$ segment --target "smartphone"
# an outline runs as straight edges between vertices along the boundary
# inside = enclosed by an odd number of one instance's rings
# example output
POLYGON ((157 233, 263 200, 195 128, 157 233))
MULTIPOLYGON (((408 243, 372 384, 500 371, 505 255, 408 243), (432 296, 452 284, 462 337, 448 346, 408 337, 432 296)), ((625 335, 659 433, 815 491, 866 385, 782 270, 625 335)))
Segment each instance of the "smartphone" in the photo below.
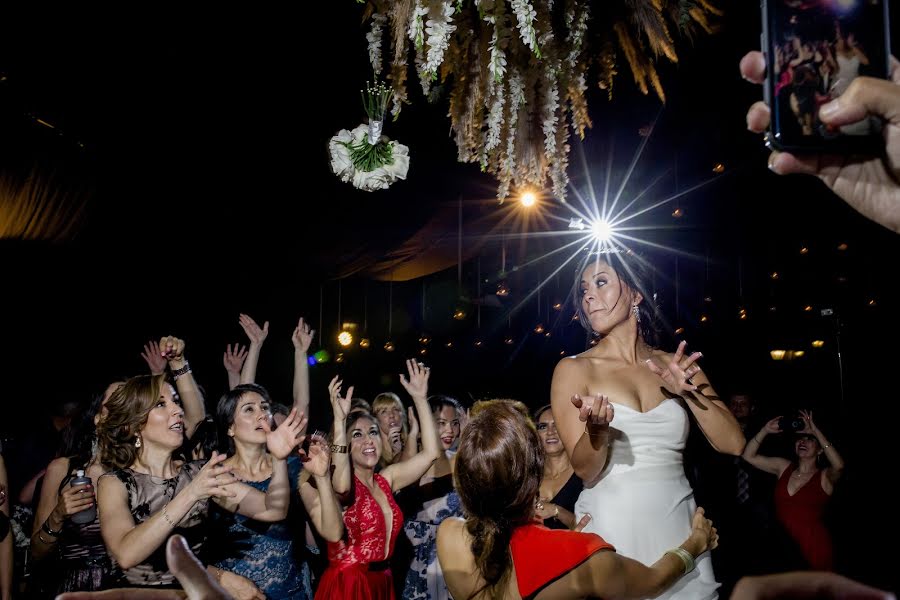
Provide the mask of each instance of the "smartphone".
POLYGON ((857 76, 889 78, 890 66, 888 0, 762 0, 763 35, 761 40, 767 66, 765 99, 771 110, 771 123, 765 142, 771 149, 790 152, 863 153, 875 152, 884 145, 881 120, 875 117, 837 128, 827 126, 817 118, 821 105, 841 95, 857 76))

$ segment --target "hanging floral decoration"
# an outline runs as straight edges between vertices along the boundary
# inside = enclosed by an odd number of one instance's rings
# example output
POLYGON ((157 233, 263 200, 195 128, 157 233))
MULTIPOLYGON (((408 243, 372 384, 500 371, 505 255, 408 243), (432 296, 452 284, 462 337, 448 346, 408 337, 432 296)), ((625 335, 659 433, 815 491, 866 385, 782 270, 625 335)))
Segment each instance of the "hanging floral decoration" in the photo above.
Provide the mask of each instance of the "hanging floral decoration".
POLYGON ((586 98, 589 78, 610 95, 623 56, 640 90, 647 95, 651 87, 661 100, 666 100, 655 64, 662 57, 677 63, 673 31, 690 38, 699 29, 712 32, 711 17, 722 14, 706 0, 359 0, 367 2, 369 56, 376 75, 382 73, 384 57, 389 61, 388 75, 393 92, 391 111, 395 119, 408 99, 406 79, 411 56, 424 94, 432 100, 448 89, 449 113, 460 162, 475 162, 499 179, 498 198, 506 199, 512 187, 542 187, 549 176, 555 196, 564 200, 566 196, 570 127, 583 139, 586 129, 591 127, 586 98), (384 29, 388 30, 389 51, 384 55, 384 29))
POLYGON ((386 189, 398 179, 405 179, 409 166, 408 147, 390 140, 382 133, 387 105, 393 95, 391 89, 379 82, 361 92, 364 107, 368 116, 368 124, 361 124, 351 131, 343 129, 330 139, 329 146, 332 170, 343 182, 349 182, 359 189, 367 191, 386 189))

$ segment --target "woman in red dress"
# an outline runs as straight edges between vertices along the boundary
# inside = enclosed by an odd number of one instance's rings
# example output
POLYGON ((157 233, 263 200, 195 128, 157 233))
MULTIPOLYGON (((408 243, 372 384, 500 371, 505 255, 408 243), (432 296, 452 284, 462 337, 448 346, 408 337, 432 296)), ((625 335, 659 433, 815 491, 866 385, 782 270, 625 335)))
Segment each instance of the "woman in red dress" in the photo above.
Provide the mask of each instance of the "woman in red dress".
POLYGON ((524 406, 517 402, 496 400, 477 404, 472 410, 473 415, 462 435, 456 459, 456 485, 467 519, 447 518, 439 527, 437 541, 439 559, 450 593, 457 599, 556 599, 601 597, 607 600, 654 596, 671 586, 693 569, 695 558, 718 543, 716 531, 699 507, 693 517, 691 535, 679 547, 666 551, 651 567, 619 555, 599 535, 565 530, 552 530, 541 525, 539 492, 543 471, 543 458, 539 438, 524 406))
POLYGON ((742 457, 755 467, 778 477, 774 498, 777 519, 797 544, 810 569, 828 571, 833 569, 833 548, 831 536, 822 519, 825 507, 833 492, 835 482, 840 478, 844 465, 843 459, 814 423, 811 412, 801 410, 800 414, 804 422, 804 428, 799 431, 794 447, 798 459, 796 463, 784 458, 761 455, 757 452, 766 435, 780 432, 779 417, 772 419, 747 444, 742 457), (818 468, 818 459, 823 453, 830 466, 823 469, 818 468))
POLYGON ((437 458, 439 452, 436 434, 427 399, 429 368, 413 360, 407 360, 408 379, 400 375, 401 383, 413 399, 421 424, 423 449, 408 460, 387 466, 379 473, 374 472, 382 453, 382 440, 377 419, 364 410, 350 410, 353 388, 349 388, 345 397, 341 396, 341 383, 336 376, 331 382, 329 388, 334 415, 332 457, 334 468, 332 480, 336 492, 349 498, 343 513, 344 535, 340 541, 328 544, 329 566, 323 574, 315 598, 332 600, 393 600, 395 596, 389 562, 397 536, 403 527, 403 516, 393 497, 393 493, 409 485, 416 484, 437 458))

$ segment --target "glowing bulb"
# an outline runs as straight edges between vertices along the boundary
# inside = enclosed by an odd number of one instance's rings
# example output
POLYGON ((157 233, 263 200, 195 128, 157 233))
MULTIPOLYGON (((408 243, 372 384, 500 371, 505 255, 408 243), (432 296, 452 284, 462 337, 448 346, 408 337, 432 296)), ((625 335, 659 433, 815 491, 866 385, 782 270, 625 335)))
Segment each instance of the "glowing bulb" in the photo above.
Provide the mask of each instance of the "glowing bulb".
POLYGON ((825 342, 822 340, 816 340, 812 341, 812 347, 815 348, 820 348, 824 346, 825 342))
POLYGON ((464 320, 466 316, 466 312, 463 309, 459 308, 454 311, 453 318, 456 320, 464 320))
POLYGON ((384 350, 388 352, 393 352, 395 349, 393 342, 389 341, 384 344, 384 350))
POLYGON ((779 361, 784 359, 786 351, 782 349, 770 350, 770 355, 773 360, 779 361))
POLYGON ((348 331, 343 331, 339 333, 338 338, 339 345, 346 347, 351 345, 353 341, 353 335, 348 331))
POLYGON ((530 191, 523 193, 520 199, 521 204, 525 207, 529 207, 533 206, 536 202, 537 198, 534 192, 530 191))
POLYGON ((365 349, 370 347, 370 340, 367 338, 361 338, 359 344, 360 347, 365 349))
POLYGON ((612 237, 613 231, 611 225, 606 221, 601 219, 594 222, 591 227, 592 234, 595 239, 600 242, 607 242, 612 237))

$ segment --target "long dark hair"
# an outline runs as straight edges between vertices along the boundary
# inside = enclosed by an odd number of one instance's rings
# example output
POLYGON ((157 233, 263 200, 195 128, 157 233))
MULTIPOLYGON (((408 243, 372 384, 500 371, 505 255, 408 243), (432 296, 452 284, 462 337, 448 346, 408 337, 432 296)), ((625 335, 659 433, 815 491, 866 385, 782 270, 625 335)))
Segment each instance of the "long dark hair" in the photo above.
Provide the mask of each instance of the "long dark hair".
POLYGON ((272 400, 267 390, 262 386, 255 383, 247 383, 236 386, 221 397, 216 408, 216 424, 218 432, 218 439, 219 451, 230 455, 235 453, 234 439, 226 433, 234 422, 236 406, 240 399, 247 393, 254 392, 260 395, 267 404, 272 405, 272 400))
POLYGON ((647 284, 647 262, 639 256, 625 252, 610 251, 608 252, 593 252, 586 255, 580 262, 574 278, 573 294, 575 310, 581 324, 591 335, 598 335, 592 329, 588 316, 584 311, 582 303, 581 282, 583 271, 592 263, 602 261, 609 265, 615 272, 621 282, 633 292, 639 293, 643 299, 638 305, 639 316, 638 323, 638 334, 650 347, 659 347, 659 332, 658 328, 659 310, 655 302, 655 295, 647 284))
POLYGON ((509 546, 514 528, 533 521, 536 502, 543 473, 543 458, 537 433, 523 403, 503 400, 478 402, 472 410, 473 415, 461 437, 456 459, 455 482, 466 516, 466 528, 472 540, 472 551, 476 566, 487 584, 470 596, 474 597, 486 591, 490 597, 497 597, 509 578, 512 561, 509 546))

